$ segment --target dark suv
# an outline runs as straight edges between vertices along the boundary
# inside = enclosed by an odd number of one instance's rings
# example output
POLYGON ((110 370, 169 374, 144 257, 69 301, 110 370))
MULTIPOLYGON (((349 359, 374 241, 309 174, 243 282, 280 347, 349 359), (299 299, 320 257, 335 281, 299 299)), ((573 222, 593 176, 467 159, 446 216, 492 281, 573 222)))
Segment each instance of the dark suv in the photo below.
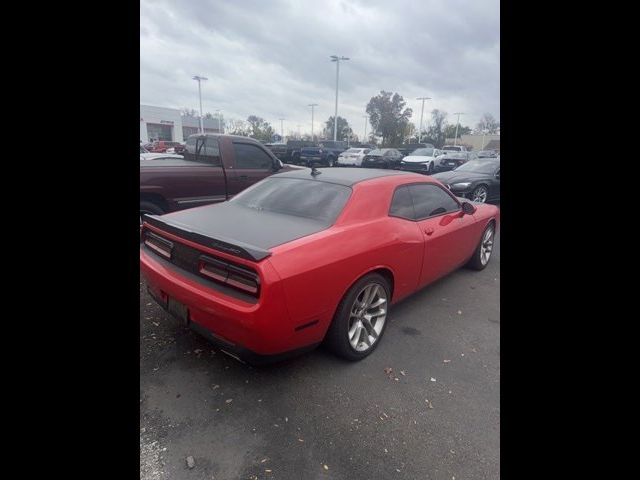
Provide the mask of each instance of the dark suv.
POLYGON ((340 141, 321 140, 318 147, 306 147, 301 149, 300 154, 300 164, 307 166, 327 166, 331 167, 335 166, 338 156, 348 148, 347 143, 348 142, 340 141))
POLYGON ((275 156, 285 163, 289 163, 300 164, 300 152, 302 148, 315 146, 315 143, 310 141, 293 140, 289 140, 286 144, 282 143, 278 143, 266 144, 265 146, 272 151, 275 156))

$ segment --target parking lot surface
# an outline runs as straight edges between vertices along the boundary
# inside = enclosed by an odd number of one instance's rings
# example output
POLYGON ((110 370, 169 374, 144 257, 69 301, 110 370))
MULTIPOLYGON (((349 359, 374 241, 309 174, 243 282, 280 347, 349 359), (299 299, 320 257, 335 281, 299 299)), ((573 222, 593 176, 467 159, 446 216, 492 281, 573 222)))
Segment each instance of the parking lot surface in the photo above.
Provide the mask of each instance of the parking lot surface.
POLYGON ((482 272, 460 269, 392 308, 386 333, 375 353, 359 363, 349 363, 337 358, 323 348, 284 363, 258 368, 247 366, 214 349, 207 341, 178 323, 149 297, 142 277, 140 285, 140 421, 141 479, 444 479, 499 479, 500 269, 500 237, 498 233, 491 264, 482 272))

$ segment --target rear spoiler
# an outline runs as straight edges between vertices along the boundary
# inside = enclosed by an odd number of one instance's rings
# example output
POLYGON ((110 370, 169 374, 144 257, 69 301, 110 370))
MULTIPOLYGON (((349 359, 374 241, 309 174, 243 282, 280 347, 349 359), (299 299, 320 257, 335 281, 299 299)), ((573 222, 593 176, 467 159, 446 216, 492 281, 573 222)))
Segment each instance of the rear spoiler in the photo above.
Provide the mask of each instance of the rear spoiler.
POLYGON ((265 249, 223 237, 218 237, 214 238, 195 231, 188 226, 155 215, 144 214, 143 221, 162 230, 206 247, 213 248, 238 257, 258 262, 270 256, 271 252, 265 249))

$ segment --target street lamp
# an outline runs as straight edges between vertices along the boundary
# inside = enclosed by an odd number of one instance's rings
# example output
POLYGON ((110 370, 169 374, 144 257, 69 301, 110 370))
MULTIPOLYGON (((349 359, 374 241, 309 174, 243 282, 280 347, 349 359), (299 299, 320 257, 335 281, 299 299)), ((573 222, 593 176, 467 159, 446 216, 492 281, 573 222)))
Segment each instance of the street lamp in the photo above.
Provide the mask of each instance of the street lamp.
POLYGON ((367 126, 369 117, 366 115, 364 115, 363 118, 365 119, 364 132, 364 140, 366 143, 367 139, 367 126))
POLYGON ((313 143, 314 139, 314 107, 319 105, 317 104, 309 104, 308 106, 312 107, 311 108, 311 140, 313 143))
POLYGON ((278 119, 280 120, 281 124, 281 140, 283 143, 284 139, 283 126, 283 122, 285 119, 283 118, 278 119))
POLYGON ((198 83, 199 100, 200 112, 200 133, 202 134, 204 133, 203 122, 202 104, 201 87, 201 81, 204 81, 209 80, 205 77, 204 77, 196 75, 192 79, 197 81, 198 83))
POLYGON ((432 98, 428 97, 418 97, 417 100, 422 100, 421 114, 420 121, 420 127, 419 134, 418 143, 421 143, 421 139, 423 122, 423 117, 425 100, 428 100, 432 98))
POLYGON ((456 112, 458 113, 454 113, 454 115, 457 115, 457 121, 455 134, 454 143, 454 147, 457 143, 457 140, 458 130, 460 115, 462 115, 465 113, 461 112, 456 112))
POLYGON ((334 55, 330 56, 332 62, 336 62, 337 69, 336 70, 336 96, 335 103, 334 126, 334 141, 337 141, 337 124, 338 102, 338 97, 339 75, 339 70, 340 60, 345 61, 350 59, 344 56, 340 57, 334 55))

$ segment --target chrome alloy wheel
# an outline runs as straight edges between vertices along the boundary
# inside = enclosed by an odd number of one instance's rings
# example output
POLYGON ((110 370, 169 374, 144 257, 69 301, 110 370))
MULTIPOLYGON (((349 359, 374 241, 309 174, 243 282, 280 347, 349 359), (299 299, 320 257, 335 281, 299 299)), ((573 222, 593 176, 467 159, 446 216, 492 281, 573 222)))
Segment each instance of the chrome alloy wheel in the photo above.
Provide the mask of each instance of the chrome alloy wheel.
POLYGON ((487 264, 489 261, 493 247, 494 237, 494 226, 490 226, 484 233, 480 248, 480 260, 483 266, 487 264))
POLYGON ((474 202, 485 203, 487 199, 488 193, 488 191, 486 187, 482 185, 479 185, 472 193, 472 199, 474 202))
POLYGON ((355 351, 362 352, 368 350, 375 344, 384 326, 387 314, 387 295, 383 286, 377 283, 370 283, 363 288, 356 297, 350 311, 348 335, 350 344, 355 351))

